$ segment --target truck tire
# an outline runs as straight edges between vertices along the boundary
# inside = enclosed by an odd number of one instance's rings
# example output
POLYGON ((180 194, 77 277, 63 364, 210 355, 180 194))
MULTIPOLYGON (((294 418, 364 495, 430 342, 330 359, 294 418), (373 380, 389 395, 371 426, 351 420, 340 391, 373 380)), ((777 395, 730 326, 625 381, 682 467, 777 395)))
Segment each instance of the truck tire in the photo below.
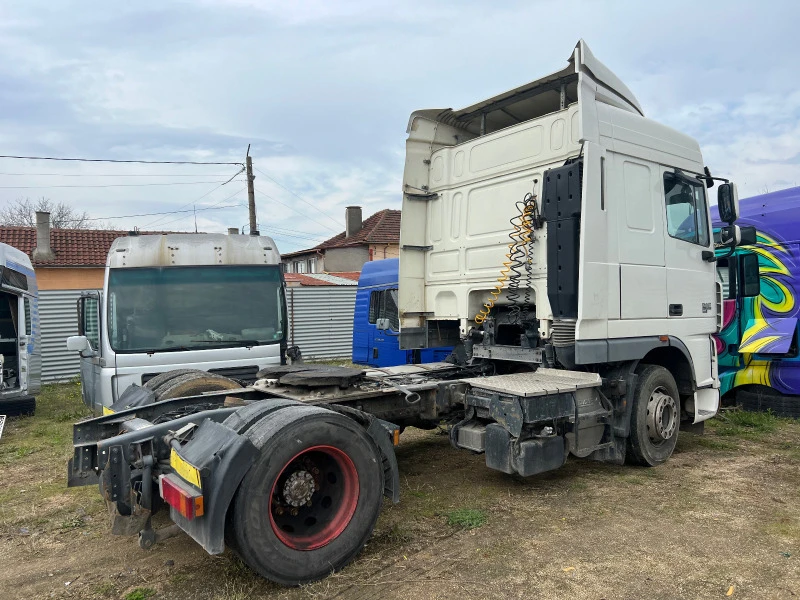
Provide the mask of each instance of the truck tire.
POLYGON ((277 410, 283 409, 290 406, 303 406, 303 404, 294 400, 279 398, 271 398, 255 402, 237 410, 223 421, 223 425, 235 431, 240 434, 243 434, 256 423, 277 410))
POLYGON ((176 369, 174 370, 164 372, 154 377, 146 382, 143 387, 147 388, 157 393, 157 389, 163 385, 176 378, 192 373, 202 373, 205 372, 197 369, 176 369))
POLYGON ((22 397, 24 398, 9 399, 11 400, 0 401, 0 415, 10 416, 26 416, 35 414, 36 402, 35 397, 22 397))
POLYGON ((657 365, 643 365, 638 366, 635 372, 638 376, 634 394, 631 418, 631 428, 628 440, 627 454, 631 463, 651 467, 662 464, 670 457, 676 445, 680 419, 680 403, 678 389, 672 374, 665 368, 657 365))
POLYGON ((383 472, 381 458, 375 444, 361 426, 347 417, 332 411, 310 406, 283 408, 247 430, 246 435, 259 450, 259 456, 243 480, 233 502, 231 535, 235 541, 233 548, 251 568, 265 578, 286 585, 298 585, 318 580, 347 565, 359 552, 370 537, 382 505, 383 472))
POLYGON ((229 378, 202 371, 198 371, 179 376, 162 384, 154 391, 156 401, 183 397, 188 396, 199 395, 205 392, 237 389, 241 389, 241 384, 229 378))
POLYGON ((771 388, 757 388, 753 389, 744 389, 736 391, 736 402, 741 405, 742 409, 746 411, 757 412, 764 412, 769 411, 776 416, 781 417, 800 419, 800 397, 781 394, 771 388))

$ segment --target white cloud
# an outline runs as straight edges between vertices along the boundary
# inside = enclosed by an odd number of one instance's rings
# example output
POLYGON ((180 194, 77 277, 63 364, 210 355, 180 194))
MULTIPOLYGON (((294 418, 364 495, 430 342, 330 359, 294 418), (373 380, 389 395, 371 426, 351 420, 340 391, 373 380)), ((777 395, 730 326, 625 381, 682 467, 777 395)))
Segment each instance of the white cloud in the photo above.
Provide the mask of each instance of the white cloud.
MULTIPOLYGON (((313 208, 257 172, 256 187, 274 199, 257 194, 259 222, 284 234, 277 242, 284 251, 306 247, 343 229, 344 206, 363 205, 365 217, 385 207, 399 207, 407 115, 419 108, 465 106, 563 66, 577 38, 584 37, 598 57, 629 84, 649 116, 696 137, 713 172, 737 179, 743 196, 797 184, 800 95, 794 46, 800 7, 794 2, 776 2, 768 9, 742 1, 696 3, 680 0, 667 5, 620 2, 538 1, 488 5, 481 2, 417 2, 205 0, 191 4, 148 0, 98 11, 77 1, 57 3, 32 0, 0 5, 0 144, 0 153, 98 157, 242 161, 248 142, 256 165, 309 203, 313 208)), ((245 203, 242 178, 213 191, 215 184, 112 188, 0 189, 0 203, 21 196, 50 196, 100 217, 245 203)), ((0 176, 0 186, 124 183, 225 180, 236 167, 173 167, 0 162, 0 172, 79 174, 87 177, 0 176), (195 177, 99 177, 111 174, 146 175, 181 173, 195 177)), ((220 232, 247 223, 247 207, 198 213, 198 227, 220 232)), ((119 220, 125 228, 155 222, 177 229, 194 229, 194 215, 177 214, 157 221, 157 217, 119 220)))

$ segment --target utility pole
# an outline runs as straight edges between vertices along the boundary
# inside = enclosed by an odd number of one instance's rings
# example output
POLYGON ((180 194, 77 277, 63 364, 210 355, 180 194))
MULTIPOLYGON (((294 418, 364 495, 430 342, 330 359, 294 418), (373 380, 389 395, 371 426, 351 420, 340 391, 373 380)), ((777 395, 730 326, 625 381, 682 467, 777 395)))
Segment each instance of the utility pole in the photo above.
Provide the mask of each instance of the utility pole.
POLYGON ((246 159, 246 170, 248 194, 249 217, 250 231, 251 234, 257 234, 257 228, 256 213, 254 193, 254 181, 255 177, 253 174, 252 159, 249 154, 250 146, 248 143, 246 159))

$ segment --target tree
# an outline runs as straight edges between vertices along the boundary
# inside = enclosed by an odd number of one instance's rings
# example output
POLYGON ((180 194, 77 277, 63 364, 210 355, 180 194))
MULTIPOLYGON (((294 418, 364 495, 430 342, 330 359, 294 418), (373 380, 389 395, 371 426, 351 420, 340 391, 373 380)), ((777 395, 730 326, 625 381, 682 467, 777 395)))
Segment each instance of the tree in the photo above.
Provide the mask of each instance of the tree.
POLYGON ((95 222, 91 221, 88 212, 79 212, 63 202, 56 202, 43 197, 36 200, 28 198, 19 198, 0 210, 0 225, 36 227, 36 221, 35 212, 40 211, 49 212, 51 227, 56 228, 83 229, 92 229, 96 227, 95 222))

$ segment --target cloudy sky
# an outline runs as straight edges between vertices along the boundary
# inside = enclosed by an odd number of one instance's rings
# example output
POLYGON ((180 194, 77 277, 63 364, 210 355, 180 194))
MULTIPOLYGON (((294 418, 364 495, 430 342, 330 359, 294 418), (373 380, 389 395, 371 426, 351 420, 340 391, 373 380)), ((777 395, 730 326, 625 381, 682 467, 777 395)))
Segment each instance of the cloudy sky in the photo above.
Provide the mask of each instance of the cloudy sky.
MULTIPOLYGON (((409 113, 420 108, 459 108, 562 68, 579 38, 635 92, 647 115, 696 137, 714 174, 736 178, 743 197, 800 184, 800 67, 797 48, 800 3, 790 1, 594 2, 584 1, 428 2, 325 0, 220 0, 111 2, 0 0, 0 154, 150 160, 242 161, 249 143, 255 166, 259 229, 275 237, 283 252, 309 247, 343 229, 345 205, 363 205, 365 216, 386 207, 399 208, 405 131, 409 113)), ((232 166, 172 166, 65 163, 0 159, 0 206, 21 197, 48 197, 107 221, 115 216, 195 209, 199 230, 220 231, 248 223, 244 177, 232 166)), ((121 228, 193 230, 195 215, 186 213, 112 220, 121 228)))

